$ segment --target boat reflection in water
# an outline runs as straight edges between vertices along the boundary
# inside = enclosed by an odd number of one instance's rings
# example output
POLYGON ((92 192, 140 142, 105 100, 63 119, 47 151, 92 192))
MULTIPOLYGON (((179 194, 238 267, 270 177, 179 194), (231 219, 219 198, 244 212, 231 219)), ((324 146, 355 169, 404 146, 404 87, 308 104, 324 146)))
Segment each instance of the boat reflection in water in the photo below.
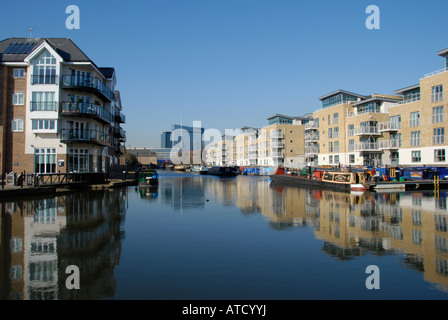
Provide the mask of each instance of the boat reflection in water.
POLYGON ((157 199, 158 197, 158 185, 153 185, 155 186, 139 186, 138 188, 141 198, 150 199, 157 199))
POLYGON ((12 202, 0 202, 2 210, 0 252, 1 256, 0 289, 0 299, 49 300, 58 299, 98 299, 114 296, 116 284, 113 271, 119 261, 121 252, 121 242, 123 235, 122 224, 125 213, 126 188, 117 190, 71 193, 51 198, 31 200, 19 200, 12 202), (66 286, 66 279, 70 274, 64 273, 69 265, 76 265, 80 271, 80 285, 84 290, 69 290, 66 286))

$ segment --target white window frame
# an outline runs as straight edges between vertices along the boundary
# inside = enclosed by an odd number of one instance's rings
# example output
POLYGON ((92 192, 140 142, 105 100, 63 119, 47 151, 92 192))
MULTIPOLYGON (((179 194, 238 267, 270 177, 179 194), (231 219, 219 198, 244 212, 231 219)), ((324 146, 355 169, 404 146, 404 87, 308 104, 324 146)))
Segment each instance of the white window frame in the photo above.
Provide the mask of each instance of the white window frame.
POLYGON ((14 72, 13 77, 16 78, 25 78, 25 69, 23 68, 14 68, 14 72))
POLYGON ((24 105, 25 103, 25 96, 23 92, 15 92, 13 95, 13 105, 24 105))
POLYGON ((16 118, 12 120, 12 126, 11 128, 13 132, 23 132, 24 130, 24 120, 21 118, 16 118))
POLYGON ((57 132, 57 121, 54 119, 32 119, 32 126, 31 128, 32 132, 46 132, 53 133, 57 132), (50 123, 53 122, 53 128, 50 128, 50 123), (35 125, 37 125, 37 129, 36 127, 35 125), (47 124, 47 129, 46 127, 47 124))

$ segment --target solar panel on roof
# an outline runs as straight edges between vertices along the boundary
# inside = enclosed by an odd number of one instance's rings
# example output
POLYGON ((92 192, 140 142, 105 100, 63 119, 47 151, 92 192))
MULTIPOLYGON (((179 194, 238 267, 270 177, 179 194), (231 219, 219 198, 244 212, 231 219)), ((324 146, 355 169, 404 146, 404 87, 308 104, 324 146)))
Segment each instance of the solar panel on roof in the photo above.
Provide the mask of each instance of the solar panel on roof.
POLYGON ((34 43, 11 43, 6 49, 4 52, 6 54, 27 54, 31 52, 34 48, 36 44, 34 43))

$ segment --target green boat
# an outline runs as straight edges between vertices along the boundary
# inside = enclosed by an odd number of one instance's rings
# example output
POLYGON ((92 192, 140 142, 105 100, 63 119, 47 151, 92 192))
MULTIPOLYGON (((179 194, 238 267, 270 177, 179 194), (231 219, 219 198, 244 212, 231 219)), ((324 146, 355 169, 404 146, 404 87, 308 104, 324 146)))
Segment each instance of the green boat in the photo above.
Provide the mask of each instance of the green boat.
POLYGON ((140 171, 139 178, 139 185, 146 185, 144 186, 151 185, 158 185, 158 174, 156 170, 152 169, 147 169, 149 170, 144 170, 140 171))

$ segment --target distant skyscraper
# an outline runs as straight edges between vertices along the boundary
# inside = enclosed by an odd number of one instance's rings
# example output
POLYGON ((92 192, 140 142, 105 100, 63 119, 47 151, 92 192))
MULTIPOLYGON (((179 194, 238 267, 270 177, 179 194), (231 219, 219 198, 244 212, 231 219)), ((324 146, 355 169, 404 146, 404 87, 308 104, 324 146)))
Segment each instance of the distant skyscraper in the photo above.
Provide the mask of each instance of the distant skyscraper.
POLYGON ((161 137, 161 148, 172 148, 171 133, 171 131, 164 131, 166 132, 162 132, 161 137))

